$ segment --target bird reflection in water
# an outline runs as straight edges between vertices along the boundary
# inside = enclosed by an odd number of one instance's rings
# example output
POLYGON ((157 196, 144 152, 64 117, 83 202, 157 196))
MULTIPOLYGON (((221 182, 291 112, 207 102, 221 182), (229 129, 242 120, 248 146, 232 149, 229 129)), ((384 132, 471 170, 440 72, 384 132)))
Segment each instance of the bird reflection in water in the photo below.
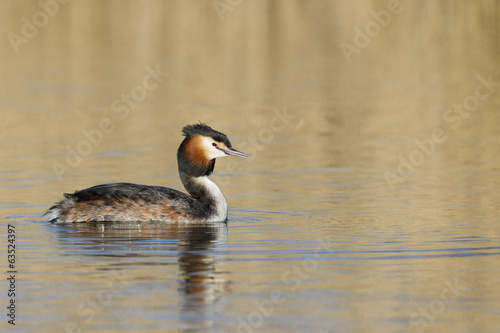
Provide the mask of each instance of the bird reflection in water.
POLYGON ((221 275, 217 267, 224 265, 224 259, 222 254, 215 254, 216 246, 227 241, 227 225, 224 223, 211 223, 211 225, 206 224, 201 228, 193 228, 191 232, 187 232, 180 241, 179 248, 180 252, 179 257, 179 263, 180 273, 183 277, 179 290, 181 297, 181 318, 184 326, 180 328, 190 332, 194 329, 205 329, 213 325, 213 319, 215 316, 215 308, 213 305, 217 298, 218 294, 222 293, 227 284, 225 279, 221 275))
MULTIPOLYGON (((150 251, 162 251, 166 249, 177 250, 179 267, 178 277, 180 276, 178 289, 180 301, 179 308, 180 331, 205 331, 214 325, 214 303, 220 294, 227 286, 227 281, 222 277, 218 266, 224 265, 224 256, 217 253, 217 248, 227 242, 227 224, 223 222, 197 223, 153 223, 122 222, 118 223, 103 223, 69 224, 57 226, 61 238, 67 240, 71 238, 78 240, 72 244, 83 246, 87 249, 96 250, 100 252, 99 256, 152 258, 146 262, 142 261, 133 262, 135 266, 140 265, 157 265, 166 264, 158 261, 158 256, 150 251)), ((119 269, 119 263, 115 263, 109 270, 119 269)), ((131 265, 128 261, 125 265, 131 265)))

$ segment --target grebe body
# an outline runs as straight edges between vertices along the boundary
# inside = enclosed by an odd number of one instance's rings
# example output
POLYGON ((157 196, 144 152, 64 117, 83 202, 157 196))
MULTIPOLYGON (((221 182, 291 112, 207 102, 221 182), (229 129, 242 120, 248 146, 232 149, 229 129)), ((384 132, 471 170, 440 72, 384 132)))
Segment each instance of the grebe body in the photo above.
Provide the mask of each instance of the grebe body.
POLYGON ((64 193, 64 199, 53 206, 45 213, 53 223, 104 221, 105 222, 134 221, 142 222, 149 221, 184 222, 213 222, 226 221, 228 210, 226 199, 217 185, 208 178, 214 169, 216 158, 230 156, 249 158, 249 156, 232 148, 230 141, 225 134, 214 130, 205 124, 186 125, 182 131, 185 137, 178 150, 177 157, 180 178, 189 195, 167 187, 141 185, 129 183, 116 183, 99 185, 78 191, 72 194, 64 193))

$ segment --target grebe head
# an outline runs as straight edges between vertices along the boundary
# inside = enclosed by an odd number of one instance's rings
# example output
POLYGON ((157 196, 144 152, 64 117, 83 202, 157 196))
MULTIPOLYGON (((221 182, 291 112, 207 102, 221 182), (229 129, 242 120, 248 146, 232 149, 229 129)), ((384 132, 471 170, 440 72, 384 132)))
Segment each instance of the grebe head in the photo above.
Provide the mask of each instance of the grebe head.
POLYGON ((188 125, 183 128, 182 132, 185 137, 178 150, 177 156, 178 158, 179 170, 187 174, 195 177, 206 176, 210 175, 213 171, 216 158, 228 156, 235 156, 245 158, 251 158, 244 153, 234 149, 226 135, 220 132, 214 130, 207 125, 200 123, 201 124, 188 125))

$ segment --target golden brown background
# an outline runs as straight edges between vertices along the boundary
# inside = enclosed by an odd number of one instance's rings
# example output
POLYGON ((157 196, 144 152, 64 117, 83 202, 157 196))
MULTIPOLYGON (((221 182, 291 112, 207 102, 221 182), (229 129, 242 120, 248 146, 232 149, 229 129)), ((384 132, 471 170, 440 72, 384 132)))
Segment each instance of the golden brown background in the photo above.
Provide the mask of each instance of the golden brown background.
POLYGON ((277 287, 287 295, 270 316, 251 327, 257 331, 426 332, 499 332, 499 203, 500 85, 454 128, 444 118, 447 110, 473 96, 483 77, 500 83, 500 2, 493 0, 465 1, 333 1, 265 0, 165 1, 76 0, 63 2, 43 1, 0 1, 1 194, 4 222, 18 224, 23 280, 20 290, 19 325, 43 332, 64 331, 66 322, 76 322, 85 330, 112 332, 145 329, 149 331, 201 330, 230 331, 277 287), (231 207, 228 228, 200 245, 187 235, 197 230, 109 231, 48 226, 39 215, 63 193, 105 182, 123 181, 179 187, 175 156, 182 126, 201 121, 227 134, 235 147, 254 155, 251 161, 218 160, 214 180, 221 185, 231 207), (392 188, 386 180, 387 171, 397 176, 400 163, 418 149, 415 140, 428 140, 436 128, 442 129, 447 139, 392 188), (89 321, 75 310, 84 300, 94 297, 109 279, 108 270, 120 270, 129 284, 115 291, 112 303, 96 310, 96 318, 89 321), (115 100, 139 92, 149 70, 157 68, 168 75, 125 115, 113 108, 115 100), (327 240, 329 252, 323 249, 317 265, 294 290, 281 275, 313 257, 318 240, 327 240), (416 315, 420 308, 427 309, 455 279, 466 288, 438 314, 416 315), (190 299, 192 285, 178 287, 179 274, 189 280, 200 271, 216 277, 216 288, 202 278, 193 284, 205 297, 190 299), (103 119, 113 127, 91 146, 85 133, 95 133, 103 119), (68 165, 68 151, 80 147, 89 153, 68 165), (355 46, 360 37, 366 44, 346 58, 341 45, 355 46), (273 127, 275 115, 286 111, 291 116, 283 127, 273 127), (200 249, 211 252, 205 258, 188 255, 200 249), (383 24, 375 23, 382 13, 391 13, 383 24), (357 35, 371 26, 368 39, 357 35), (199 311, 193 320, 182 311, 199 311), (61 176, 53 169, 67 167, 61 176), (227 251, 222 259, 216 251, 227 251))

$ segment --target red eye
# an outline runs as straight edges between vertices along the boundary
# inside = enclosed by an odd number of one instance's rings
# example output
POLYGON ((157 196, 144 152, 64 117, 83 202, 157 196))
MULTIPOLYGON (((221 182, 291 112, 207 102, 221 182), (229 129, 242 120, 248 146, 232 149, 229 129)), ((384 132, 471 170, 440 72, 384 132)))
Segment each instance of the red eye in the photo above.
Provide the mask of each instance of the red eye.
POLYGON ((212 146, 217 147, 217 143, 213 142, 215 143, 212 143, 212 146))

